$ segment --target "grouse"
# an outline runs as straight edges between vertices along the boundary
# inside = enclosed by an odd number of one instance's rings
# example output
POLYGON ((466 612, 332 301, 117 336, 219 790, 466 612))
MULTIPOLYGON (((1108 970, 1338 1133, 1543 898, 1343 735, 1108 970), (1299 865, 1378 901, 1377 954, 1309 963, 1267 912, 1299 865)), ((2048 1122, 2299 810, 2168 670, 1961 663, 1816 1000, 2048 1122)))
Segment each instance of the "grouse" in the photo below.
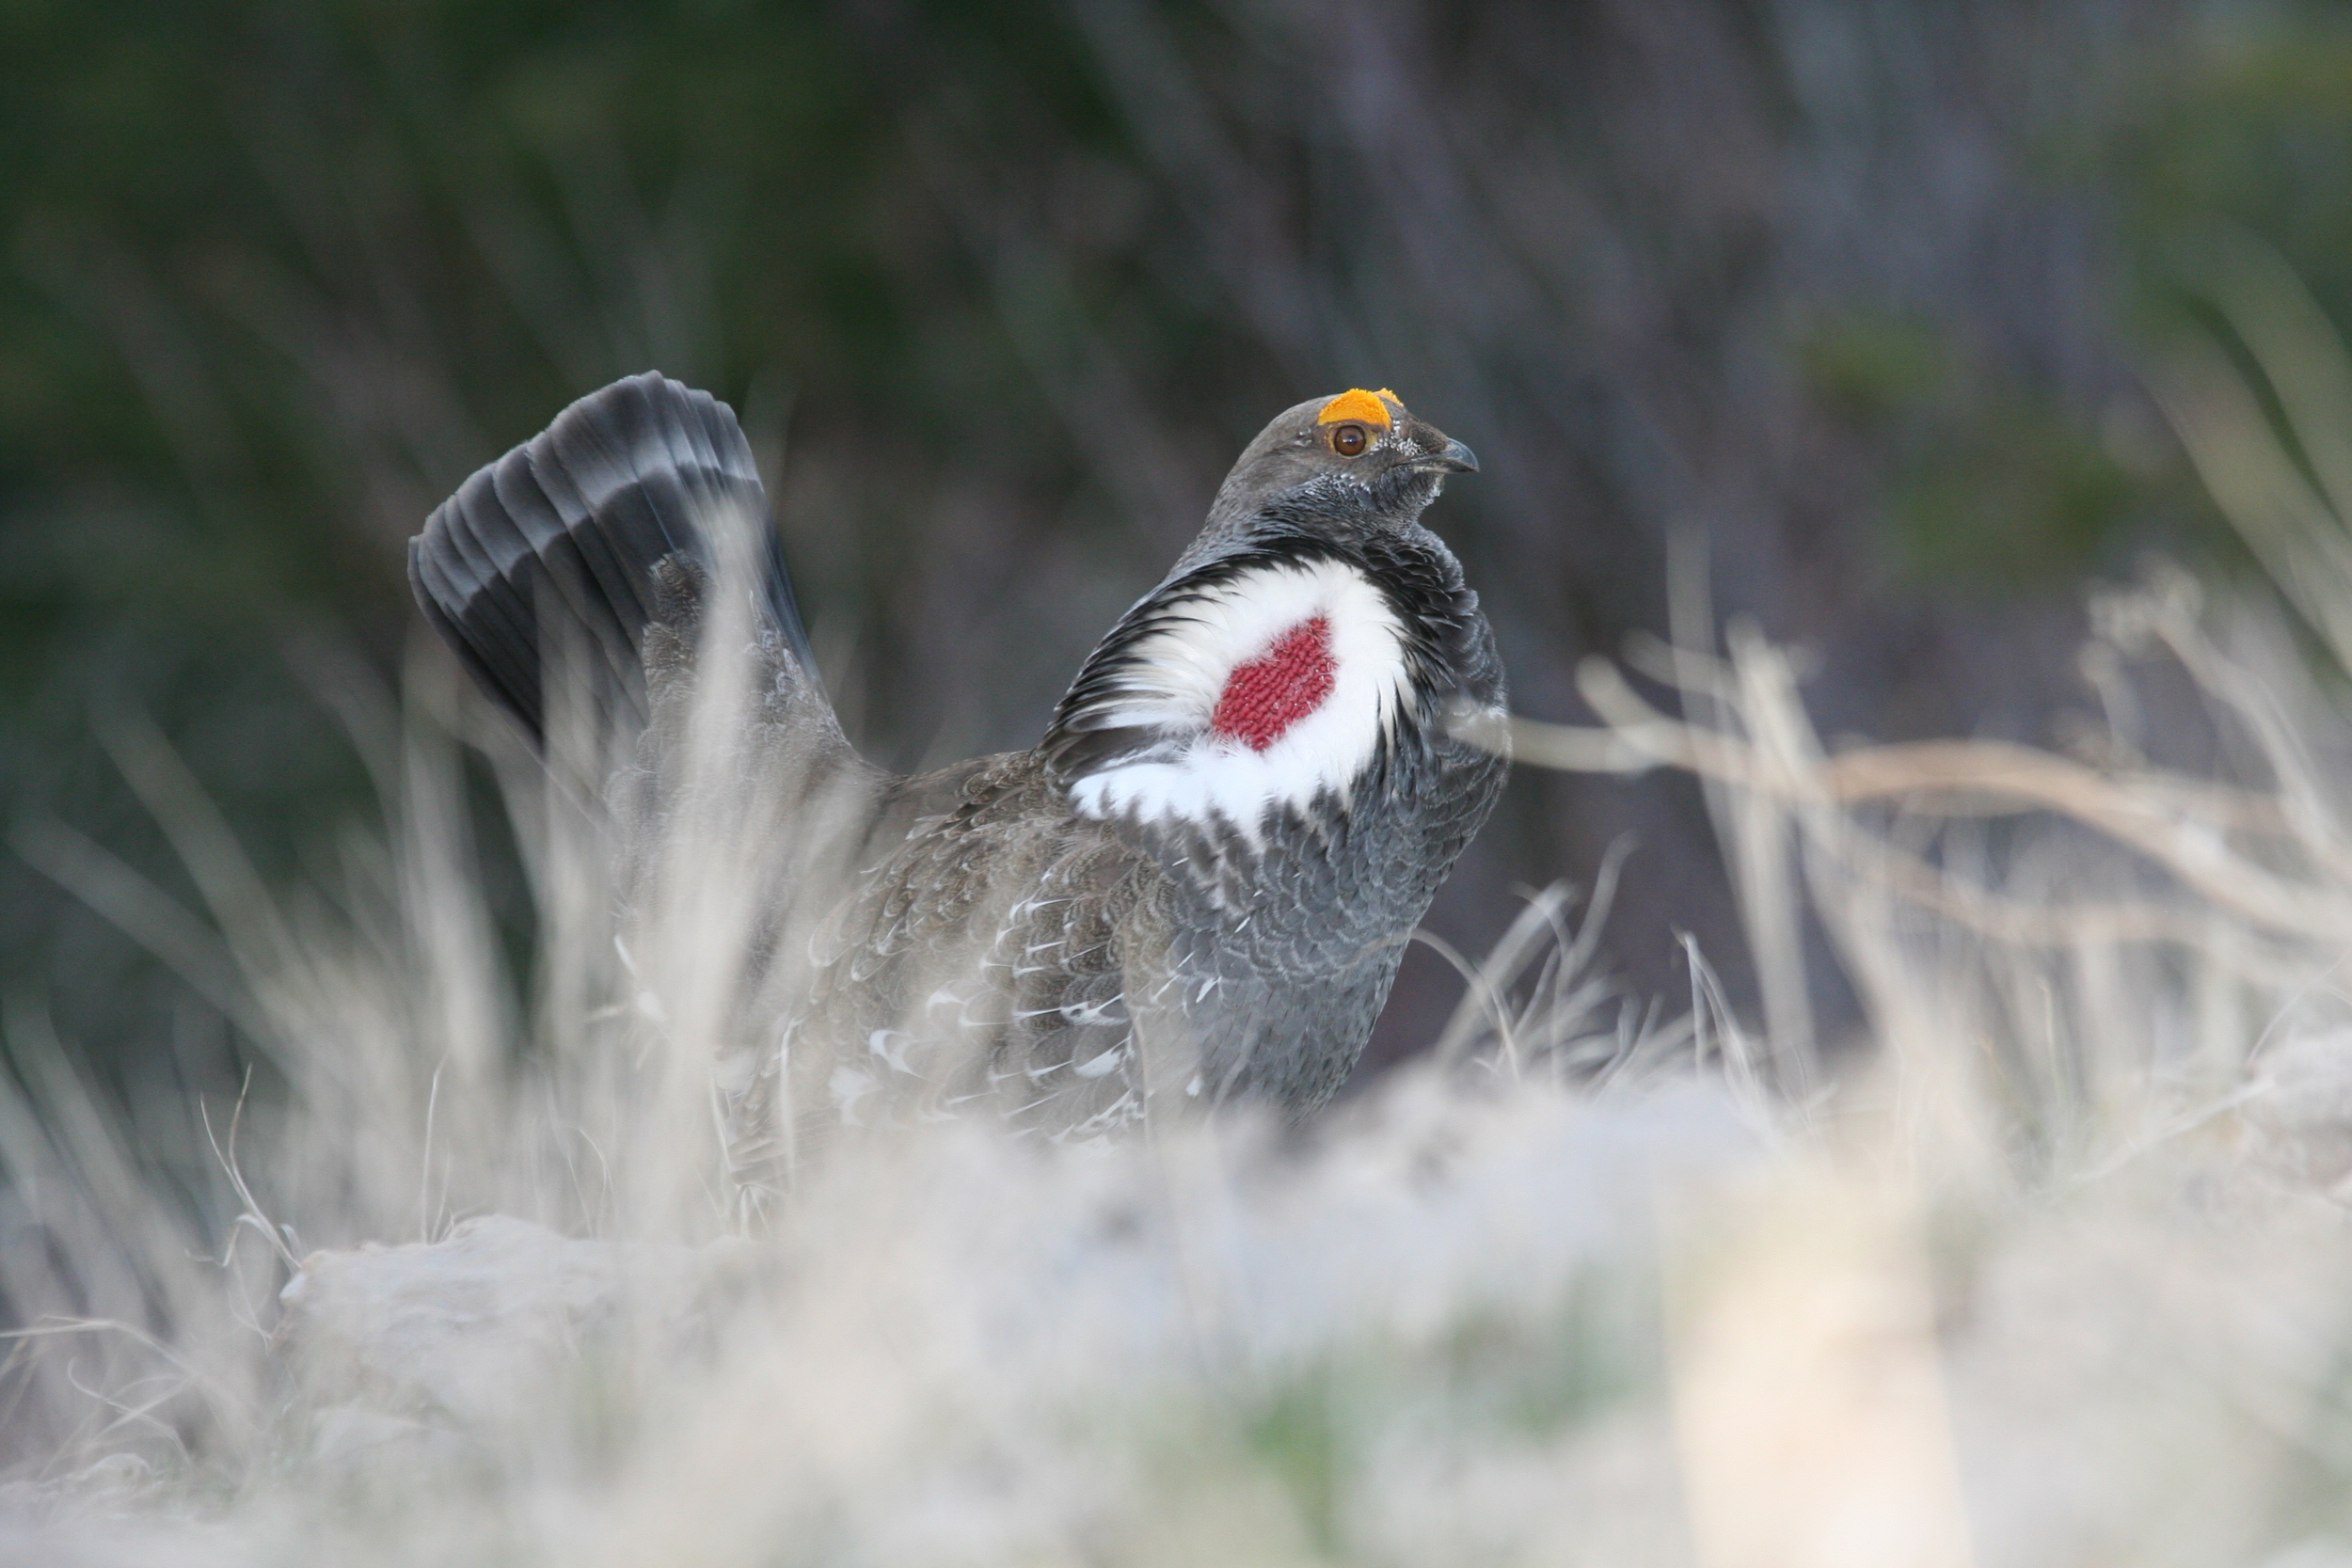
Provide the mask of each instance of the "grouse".
POLYGON ((1448 476, 1477 469, 1471 451, 1408 412, 1392 391, 1352 389, 1287 409, 1249 444, 1217 492, 1200 536, 1089 655, 1036 747, 903 778, 868 766, 845 738, 816 673, 749 447, 726 404, 650 372, 582 398, 543 433, 470 477, 410 543, 410 580, 421 607, 479 683, 551 755, 558 694, 579 692, 629 756, 608 792, 633 795, 639 825, 685 822, 675 773, 715 648, 750 649, 738 747, 725 766, 769 804, 766 907, 744 929, 761 1012, 726 1098, 739 1171, 788 1166, 838 1128, 989 1111, 1056 1138, 1094 1137, 1180 1107, 1260 1101, 1296 1121, 1326 1103, 1356 1063, 1390 991, 1406 940, 1502 788, 1503 676, 1490 629, 1454 554, 1420 519, 1448 476))

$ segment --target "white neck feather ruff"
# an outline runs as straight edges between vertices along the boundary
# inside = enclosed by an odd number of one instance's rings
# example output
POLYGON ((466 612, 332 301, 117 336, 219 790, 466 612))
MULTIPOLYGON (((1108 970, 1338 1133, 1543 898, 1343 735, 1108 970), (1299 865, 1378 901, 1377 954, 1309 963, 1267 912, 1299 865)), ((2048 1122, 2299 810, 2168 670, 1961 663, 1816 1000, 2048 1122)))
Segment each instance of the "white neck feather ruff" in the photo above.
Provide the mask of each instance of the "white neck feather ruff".
POLYGON ((1156 735, 1158 743, 1071 782, 1073 804, 1086 816, 1225 823, 1257 842, 1268 813, 1280 806, 1302 810, 1327 790, 1343 800, 1414 700, 1405 656, 1404 627, 1383 594, 1359 570, 1341 561, 1263 565, 1184 591, 1160 626, 1128 648, 1096 713, 1101 727, 1139 728, 1156 735), (1291 681, 1289 708, 1241 732, 1216 722, 1238 670, 1251 682, 1272 656, 1311 648, 1322 655, 1311 674, 1291 681))

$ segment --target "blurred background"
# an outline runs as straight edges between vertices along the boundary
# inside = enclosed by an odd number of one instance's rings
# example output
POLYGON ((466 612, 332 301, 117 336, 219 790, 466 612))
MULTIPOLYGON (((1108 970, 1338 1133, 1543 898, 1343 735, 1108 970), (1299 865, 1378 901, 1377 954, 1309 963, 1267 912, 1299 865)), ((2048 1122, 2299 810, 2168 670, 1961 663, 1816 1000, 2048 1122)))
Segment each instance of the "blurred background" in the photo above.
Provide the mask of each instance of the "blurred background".
MULTIPOLYGON (((346 724, 353 693, 437 676, 405 586, 404 540, 463 477, 604 381, 654 366, 733 402, 767 463, 802 600, 849 730, 873 757, 901 768, 1030 743, 1087 648, 1188 540, 1232 456, 1280 407, 1348 385, 1389 386, 1484 459, 1432 515, 1487 601, 1524 714, 1578 721, 1577 661, 1666 629, 1670 554, 1702 546, 1715 610, 1811 652, 1810 704, 1826 733, 2063 741, 2098 698, 2074 667, 2084 586, 2157 551, 2223 574, 2239 564, 2142 379, 2171 335, 2209 322, 2200 258, 2249 234, 2284 257, 2340 322, 2352 317, 2352 17, 2330 6, 2155 0, 1622 0, 834 3, 13 2, 0 7, 0 991, 119 1084, 232 1071, 241 1052, 189 934, 154 916, 153 886, 195 903, 181 863, 123 772, 158 730, 269 883, 332 879, 375 799, 346 724)), ((1513 917, 1516 890, 1592 878, 1613 843, 1635 842, 1609 946, 1632 990, 1687 996, 1686 931, 1743 999, 1753 984, 1704 805, 1687 778, 1600 779, 1525 772, 1431 914, 1431 929, 1475 954, 1513 917)), ((1374 1049, 1374 1066, 1431 1038, 1460 986, 1417 948, 1374 1049)), ((517 932, 528 914, 488 812, 479 853, 517 932)))

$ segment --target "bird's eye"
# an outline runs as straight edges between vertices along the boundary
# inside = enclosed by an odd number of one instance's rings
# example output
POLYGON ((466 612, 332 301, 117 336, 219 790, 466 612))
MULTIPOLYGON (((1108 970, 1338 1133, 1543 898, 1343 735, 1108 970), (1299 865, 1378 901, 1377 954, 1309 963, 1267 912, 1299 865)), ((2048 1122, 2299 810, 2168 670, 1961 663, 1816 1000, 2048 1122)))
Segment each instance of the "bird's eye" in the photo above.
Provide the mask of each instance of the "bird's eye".
POLYGON ((1330 440, 1333 451, 1344 457, 1352 457, 1361 454, 1370 443, 1369 433, 1363 425, 1351 422, 1339 424, 1331 434, 1330 440))

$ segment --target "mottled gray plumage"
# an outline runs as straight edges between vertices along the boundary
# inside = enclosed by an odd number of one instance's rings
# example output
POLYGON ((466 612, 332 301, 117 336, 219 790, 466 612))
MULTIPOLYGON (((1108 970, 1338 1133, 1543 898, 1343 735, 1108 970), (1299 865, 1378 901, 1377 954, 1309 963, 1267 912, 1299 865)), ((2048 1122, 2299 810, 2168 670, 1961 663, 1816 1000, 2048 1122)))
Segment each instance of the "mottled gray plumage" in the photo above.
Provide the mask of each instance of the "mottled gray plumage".
POLYGON ((1503 760, 1458 731, 1502 707, 1502 675, 1488 628, 1453 555, 1418 519, 1447 474, 1475 467, 1470 454, 1381 393, 1314 400, 1283 413, 1249 446, 1220 490, 1200 538, 1089 657, 1040 746, 905 779, 872 770, 849 748, 816 681, 748 451, 725 405, 650 373, 596 392, 460 489, 411 546, 419 600, 488 692, 541 737, 550 647, 583 647, 596 714, 625 732, 638 725, 639 822, 665 822, 663 775, 705 670, 714 510, 756 519, 745 771, 791 781, 768 809, 769 832, 787 852, 754 858, 775 885, 760 932, 767 1050, 740 1082, 733 1109, 739 1158, 749 1171, 809 1150, 836 1126, 989 1110, 1058 1137, 1105 1132, 1169 1104, 1263 1099, 1295 1118, 1324 1104, 1360 1054, 1414 925, 1500 791, 1503 760), (1321 594, 1301 622, 1328 652, 1279 677, 1310 718, 1233 737, 1216 691, 1259 655, 1220 641, 1279 592, 1321 594), (1384 705, 1357 714, 1315 707, 1376 689, 1384 705), (1233 808, 1234 791, 1279 780, 1262 811, 1233 808), (1200 724, 1165 717, 1193 701, 1200 724))

